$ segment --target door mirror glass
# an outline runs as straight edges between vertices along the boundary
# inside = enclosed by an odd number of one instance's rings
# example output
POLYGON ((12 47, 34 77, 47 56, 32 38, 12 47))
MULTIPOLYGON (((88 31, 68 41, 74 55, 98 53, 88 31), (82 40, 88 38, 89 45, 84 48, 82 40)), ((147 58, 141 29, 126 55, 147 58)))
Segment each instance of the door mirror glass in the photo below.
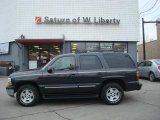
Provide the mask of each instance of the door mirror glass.
POLYGON ((47 73, 52 73, 53 71, 53 70, 52 66, 49 66, 47 70, 49 72, 47 73))

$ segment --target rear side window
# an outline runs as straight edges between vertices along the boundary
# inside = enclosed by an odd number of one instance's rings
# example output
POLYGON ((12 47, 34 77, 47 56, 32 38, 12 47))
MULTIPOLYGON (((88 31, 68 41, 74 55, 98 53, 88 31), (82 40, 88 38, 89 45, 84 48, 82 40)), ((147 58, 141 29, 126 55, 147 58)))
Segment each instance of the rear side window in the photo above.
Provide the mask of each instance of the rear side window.
POLYGON ((135 68, 136 67, 135 64, 131 58, 126 54, 121 54, 115 53, 117 54, 111 53, 105 53, 107 54, 103 54, 105 60, 110 68, 135 68))
POLYGON ((158 65, 160 65, 160 60, 158 59, 153 61, 158 65))
POLYGON ((150 61, 146 61, 146 66, 148 67, 152 66, 152 62, 150 61))
POLYGON ((145 62, 141 62, 138 66, 139 67, 144 67, 145 66, 145 62))
POLYGON ((79 59, 80 63, 80 69, 83 70, 99 69, 102 69, 103 68, 101 62, 98 57, 99 56, 93 55, 81 55, 79 59))

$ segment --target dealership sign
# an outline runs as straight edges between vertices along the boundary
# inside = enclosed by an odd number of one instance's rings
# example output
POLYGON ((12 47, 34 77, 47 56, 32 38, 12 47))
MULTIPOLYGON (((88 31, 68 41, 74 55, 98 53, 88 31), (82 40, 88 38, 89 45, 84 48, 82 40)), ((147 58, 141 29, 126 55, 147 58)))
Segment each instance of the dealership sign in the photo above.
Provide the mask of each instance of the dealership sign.
POLYGON ((35 23, 38 24, 104 24, 108 25, 110 24, 119 25, 120 23, 120 19, 112 18, 94 17, 83 17, 71 18, 73 19, 69 18, 59 18, 55 17, 51 18, 47 16, 46 16, 43 18, 39 16, 36 16, 35 19, 35 23))

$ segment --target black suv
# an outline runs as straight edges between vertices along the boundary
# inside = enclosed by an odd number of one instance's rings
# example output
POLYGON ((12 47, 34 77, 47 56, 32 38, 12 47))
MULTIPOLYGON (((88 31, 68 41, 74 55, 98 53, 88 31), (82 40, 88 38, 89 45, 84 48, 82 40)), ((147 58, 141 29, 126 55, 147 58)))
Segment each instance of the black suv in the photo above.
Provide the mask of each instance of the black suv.
POLYGON ((122 53, 112 53, 100 52, 98 53, 90 53, 70 54, 66 54, 60 55, 51 60, 49 63, 39 70, 33 70, 21 72, 14 73, 9 76, 9 80, 8 84, 6 88, 8 95, 13 97, 16 92, 16 98, 19 104, 23 106, 32 106, 36 104, 41 99, 51 99, 78 98, 82 98, 101 97, 103 101, 107 104, 115 105, 122 101, 124 95, 124 91, 140 90, 142 85, 139 82, 139 74, 136 66, 134 62, 128 54, 122 53))

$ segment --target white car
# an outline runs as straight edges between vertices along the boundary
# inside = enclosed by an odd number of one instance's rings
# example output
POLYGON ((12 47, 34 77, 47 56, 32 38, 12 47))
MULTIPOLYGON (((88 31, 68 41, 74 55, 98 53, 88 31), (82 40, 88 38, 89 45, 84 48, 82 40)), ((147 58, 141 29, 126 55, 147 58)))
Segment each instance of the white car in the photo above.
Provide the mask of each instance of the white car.
POLYGON ((140 77, 144 77, 149 78, 150 81, 155 81, 155 80, 160 78, 160 59, 152 59, 150 60, 146 60, 142 62, 140 62, 138 66, 140 77))

